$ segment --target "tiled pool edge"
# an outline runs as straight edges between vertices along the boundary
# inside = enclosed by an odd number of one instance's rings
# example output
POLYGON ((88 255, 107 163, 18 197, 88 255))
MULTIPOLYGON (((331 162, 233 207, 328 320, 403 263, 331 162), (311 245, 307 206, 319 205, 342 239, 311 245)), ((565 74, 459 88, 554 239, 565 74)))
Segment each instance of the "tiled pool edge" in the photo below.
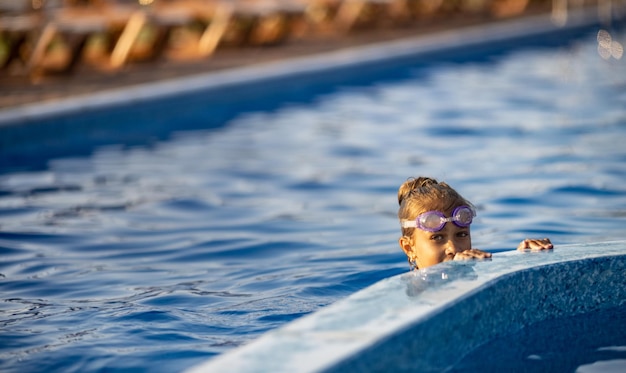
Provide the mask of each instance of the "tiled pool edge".
POLYGON ((626 297, 626 241, 560 246, 552 252, 534 253, 509 252, 496 254, 492 261, 443 263, 424 273, 399 275, 379 282, 323 309, 268 333, 247 345, 226 353, 191 369, 188 373, 233 371, 240 372, 299 372, 404 371, 441 371, 453 363, 471 350, 495 337, 548 318, 567 316, 623 305, 626 297))
POLYGON ((352 48, 311 56, 295 58, 217 72, 213 72, 160 82, 150 83, 95 93, 90 95, 20 106, 15 108, 0 110, 0 127, 31 122, 46 117, 135 102, 140 102, 197 91, 215 90, 221 88, 298 75, 370 63, 438 51, 484 44, 558 31, 590 26, 599 22, 597 11, 590 9, 571 10, 566 26, 558 26, 553 23, 549 14, 540 15, 447 31, 425 36, 420 36, 394 41, 352 48))

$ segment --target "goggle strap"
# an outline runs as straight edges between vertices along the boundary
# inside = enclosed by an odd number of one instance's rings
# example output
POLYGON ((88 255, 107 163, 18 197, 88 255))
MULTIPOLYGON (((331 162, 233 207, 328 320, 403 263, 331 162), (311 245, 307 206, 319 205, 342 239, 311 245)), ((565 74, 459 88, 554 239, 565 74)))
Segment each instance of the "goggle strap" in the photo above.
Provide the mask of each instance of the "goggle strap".
POLYGON ((404 228, 417 228, 417 224, 416 220, 405 220, 401 222, 401 227, 404 228))

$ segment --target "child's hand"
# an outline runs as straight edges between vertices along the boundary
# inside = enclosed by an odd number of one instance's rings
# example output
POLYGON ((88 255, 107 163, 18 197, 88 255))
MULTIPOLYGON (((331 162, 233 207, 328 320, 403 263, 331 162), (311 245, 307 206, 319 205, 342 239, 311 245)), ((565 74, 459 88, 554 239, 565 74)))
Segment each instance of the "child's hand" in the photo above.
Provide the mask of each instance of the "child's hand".
POLYGON ((455 254, 453 261, 454 260, 461 260, 478 259, 491 258, 492 254, 478 249, 470 249, 455 254))
POLYGON ((524 251, 528 250, 532 251, 536 251, 549 250, 553 249, 553 245, 549 238, 543 239, 525 239, 518 245, 517 250, 524 251))

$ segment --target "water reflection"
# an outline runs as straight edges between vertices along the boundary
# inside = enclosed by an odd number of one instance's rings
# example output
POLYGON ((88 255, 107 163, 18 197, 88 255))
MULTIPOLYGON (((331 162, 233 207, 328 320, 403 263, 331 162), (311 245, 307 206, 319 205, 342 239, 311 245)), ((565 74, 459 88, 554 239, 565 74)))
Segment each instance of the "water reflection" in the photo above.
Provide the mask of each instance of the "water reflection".
POLYGON ((598 47, 598 53, 603 59, 607 60, 611 58, 618 60, 622 58, 624 49, 623 45, 619 42, 613 39, 613 38, 609 31, 602 29, 599 30, 597 35, 598 47))
MULTIPOLYGON (((427 290, 433 291, 445 285, 454 281, 469 281, 477 278, 474 268, 475 262, 471 261, 460 261, 456 262, 449 262, 439 265, 422 269, 414 270, 401 276, 401 278, 406 284, 406 293, 409 297, 418 295, 427 290)), ((488 261, 487 258, 482 261, 488 261)))

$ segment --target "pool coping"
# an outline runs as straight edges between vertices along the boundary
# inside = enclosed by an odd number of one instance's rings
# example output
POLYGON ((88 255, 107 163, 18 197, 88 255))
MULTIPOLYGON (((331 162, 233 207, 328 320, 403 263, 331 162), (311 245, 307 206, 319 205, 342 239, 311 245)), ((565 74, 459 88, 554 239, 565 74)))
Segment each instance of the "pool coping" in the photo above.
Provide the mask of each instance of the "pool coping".
POLYGON ((52 116, 85 111, 123 104, 135 103, 193 92, 213 90, 272 79, 279 79, 304 74, 377 62, 438 51, 497 42, 514 38, 525 37, 592 25, 599 22, 600 16, 595 8, 583 8, 569 11, 566 25, 561 26, 553 22, 551 13, 501 21, 493 23, 440 32, 431 35, 419 36, 355 47, 303 57, 296 57, 283 60, 236 68, 222 71, 205 73, 179 78, 135 85, 130 87, 112 89, 91 94, 31 104, 0 110, 0 127, 24 124, 52 116))
MULTIPOLYGON (((441 371, 441 365, 434 369, 423 359, 448 359, 457 357, 450 345, 451 334, 468 324, 464 317, 479 325, 478 317, 484 317, 483 324, 494 325, 512 332, 511 327, 520 327, 556 315, 568 316, 624 304, 626 291, 620 274, 626 270, 626 241, 563 245, 552 251, 527 253, 516 251, 497 253, 490 261, 448 262, 423 270, 394 276, 380 281, 346 298, 263 335, 249 344, 230 351, 189 369, 186 373, 203 373, 228 371, 247 372, 308 372, 383 371, 409 354, 410 368, 393 367, 393 371, 441 371), (506 299, 502 294, 511 294, 511 286, 530 288, 539 301, 518 300, 516 291, 506 299), (412 343, 421 343, 436 350, 430 357, 424 349, 407 346, 412 343), (588 289, 563 289, 559 287, 573 281, 588 289), (494 314, 481 307, 490 302, 500 309, 494 314), (467 314, 459 310, 468 299, 474 302, 467 314), (594 262, 588 272, 579 268, 595 261, 604 260, 604 267, 594 262), (610 268, 610 261, 620 264, 616 268, 621 273, 613 274, 610 268), (445 325, 450 316, 441 316, 446 312, 454 314, 454 321, 445 325), (495 286, 505 286, 499 293, 488 290, 495 286), (620 280, 620 287, 616 290, 609 285, 620 280), (585 302, 573 308, 571 302, 585 302), (416 335, 427 340, 416 342, 416 335), (524 276, 528 283, 518 281, 524 276), (579 270, 569 271, 577 265, 579 270)), ((456 337, 463 341, 474 338, 475 332, 456 337)), ((486 333, 475 345, 494 335, 486 333)))

